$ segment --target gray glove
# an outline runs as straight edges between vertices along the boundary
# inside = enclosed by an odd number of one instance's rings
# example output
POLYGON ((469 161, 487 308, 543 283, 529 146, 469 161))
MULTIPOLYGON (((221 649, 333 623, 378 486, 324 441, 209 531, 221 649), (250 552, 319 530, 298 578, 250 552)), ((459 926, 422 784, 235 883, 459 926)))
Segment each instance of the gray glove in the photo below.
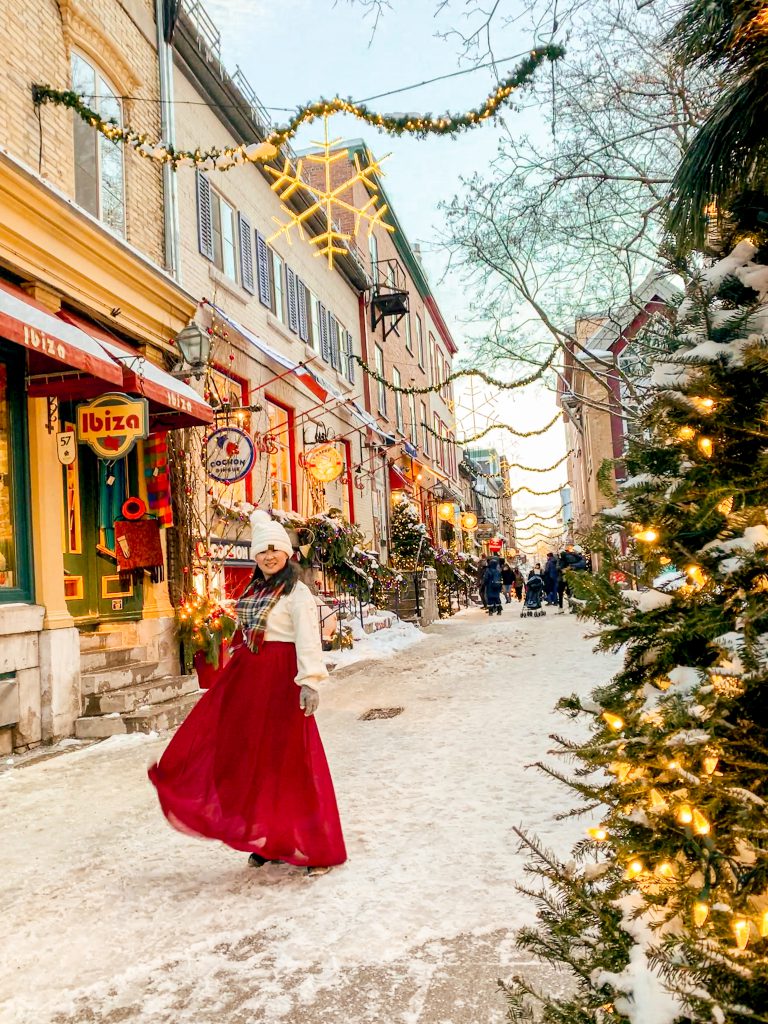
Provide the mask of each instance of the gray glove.
POLYGON ((306 717, 312 716, 316 711, 319 705, 319 696, 316 690, 306 685, 301 685, 300 692, 300 707, 304 712, 306 717))

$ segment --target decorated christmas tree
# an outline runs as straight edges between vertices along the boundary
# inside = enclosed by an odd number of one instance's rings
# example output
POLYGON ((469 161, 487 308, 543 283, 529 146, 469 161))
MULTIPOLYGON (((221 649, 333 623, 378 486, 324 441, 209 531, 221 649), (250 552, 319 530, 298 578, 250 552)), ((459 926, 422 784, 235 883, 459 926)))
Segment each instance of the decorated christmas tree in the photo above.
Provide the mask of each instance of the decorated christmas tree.
POLYGON ((574 574, 571 584, 586 616, 603 624, 598 647, 625 652, 622 671, 585 701, 574 695, 561 701, 561 709, 588 722, 588 735, 580 743, 555 738, 559 752, 578 764, 573 776, 541 764, 579 796, 573 813, 585 818, 585 835, 564 864, 528 836, 522 837, 533 855, 528 869, 543 884, 526 887, 538 904, 539 926, 520 933, 520 946, 571 972, 574 984, 558 997, 518 979, 508 989, 510 1021, 676 1024, 707 1021, 728 1024, 768 1021, 768 433, 768 314, 768 248, 742 238, 727 256, 696 277, 671 329, 671 355, 654 369, 654 385, 623 459, 627 474, 614 506, 602 515, 606 564, 599 575, 574 574), (636 590, 623 591, 608 582, 612 566, 627 567, 625 545, 633 557, 636 590))
POLYGON ((432 549, 428 540, 426 527, 421 521, 414 505, 404 497, 393 504, 391 519, 391 553, 393 566, 400 570, 410 570, 432 563, 432 549))

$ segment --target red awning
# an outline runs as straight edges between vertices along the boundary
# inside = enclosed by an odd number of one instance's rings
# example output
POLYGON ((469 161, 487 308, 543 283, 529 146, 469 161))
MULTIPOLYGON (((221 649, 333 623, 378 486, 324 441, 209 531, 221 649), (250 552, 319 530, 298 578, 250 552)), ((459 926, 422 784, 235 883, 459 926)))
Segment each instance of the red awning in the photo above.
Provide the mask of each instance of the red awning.
POLYGON ((76 393, 77 397, 88 397, 121 387, 123 382, 122 370, 96 340, 77 326, 64 322, 30 297, 21 288, 0 280, 0 336, 23 347, 28 352, 29 394, 34 397, 63 396, 76 393))
POLYGON ((129 346, 110 335, 96 324, 67 311, 61 311, 60 317, 94 337, 97 342, 116 363, 121 371, 121 390, 147 398, 154 426, 172 429, 211 424, 214 419, 213 410, 191 386, 173 376, 129 346))
POLYGON ((394 465, 389 466, 389 482, 391 490, 404 490, 411 495, 414 489, 413 481, 394 465))

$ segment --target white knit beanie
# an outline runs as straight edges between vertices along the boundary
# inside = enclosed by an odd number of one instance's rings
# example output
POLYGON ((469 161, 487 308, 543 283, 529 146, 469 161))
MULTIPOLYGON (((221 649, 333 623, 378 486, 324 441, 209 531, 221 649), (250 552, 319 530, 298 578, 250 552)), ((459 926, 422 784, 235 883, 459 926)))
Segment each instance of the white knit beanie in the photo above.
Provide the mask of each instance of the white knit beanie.
POLYGON ((271 545, 275 550, 285 552, 290 558, 293 553, 292 543, 286 530, 281 524, 273 520, 266 511, 257 508, 250 516, 251 532, 252 536, 251 543, 251 555, 254 556, 267 550, 271 545))

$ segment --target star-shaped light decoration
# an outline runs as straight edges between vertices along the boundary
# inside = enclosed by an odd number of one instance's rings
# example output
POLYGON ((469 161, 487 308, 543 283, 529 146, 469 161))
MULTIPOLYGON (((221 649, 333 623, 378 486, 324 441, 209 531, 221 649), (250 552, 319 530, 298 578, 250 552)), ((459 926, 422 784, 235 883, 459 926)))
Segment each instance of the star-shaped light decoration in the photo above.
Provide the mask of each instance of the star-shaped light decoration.
POLYGON ((315 255, 326 257, 329 269, 333 269, 335 256, 347 254, 346 244, 357 236, 362 221, 367 223, 369 237, 377 225, 390 232, 396 229, 383 219, 388 208, 387 203, 377 207, 379 197, 374 176, 382 174, 381 165, 386 156, 379 160, 372 160, 365 166, 361 165, 358 154, 354 153, 354 172, 338 186, 331 187, 331 166, 338 161, 348 158, 348 149, 334 149, 342 139, 328 140, 328 118, 324 117, 324 142, 314 142, 322 151, 298 160, 295 169, 287 158, 281 171, 268 166, 267 171, 276 179, 271 187, 283 202, 281 208, 288 220, 272 217, 279 229, 268 239, 270 243, 283 234, 292 243, 291 234, 294 228, 303 241, 305 222, 319 211, 325 214, 326 228, 323 232, 309 239, 311 245, 316 246, 315 255), (371 193, 366 203, 359 208, 339 197, 360 181, 371 193), (303 161, 324 166, 324 188, 313 185, 302 178, 303 161), (339 209, 355 214, 354 229, 352 234, 341 231, 335 221, 334 214, 339 209), (296 212, 285 205, 285 201, 297 191, 302 191, 312 200, 305 210, 296 212))

